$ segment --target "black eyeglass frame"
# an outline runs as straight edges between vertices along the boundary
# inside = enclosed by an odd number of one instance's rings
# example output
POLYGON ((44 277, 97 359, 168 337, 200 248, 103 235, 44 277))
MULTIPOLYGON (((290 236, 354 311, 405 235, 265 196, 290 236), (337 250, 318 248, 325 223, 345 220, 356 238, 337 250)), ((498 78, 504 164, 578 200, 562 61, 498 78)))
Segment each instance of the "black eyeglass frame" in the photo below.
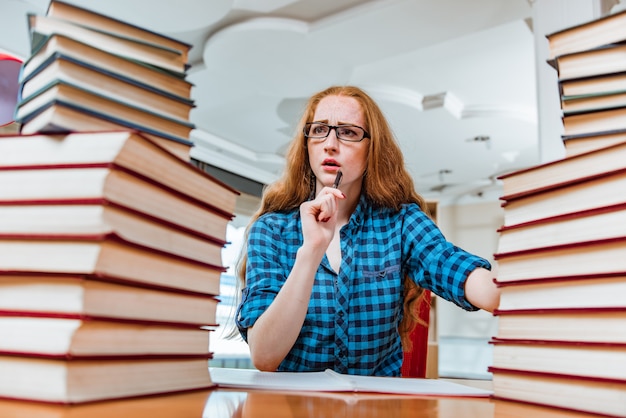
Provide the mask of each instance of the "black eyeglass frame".
POLYGON ((367 138, 371 138, 369 133, 363 128, 357 125, 350 124, 334 125, 330 125, 323 122, 309 122, 304 125, 303 131, 305 138, 321 139, 322 138, 326 139, 330 134, 331 131, 335 130, 336 135, 339 140, 348 142, 357 143, 362 141, 367 138), (340 128, 345 128, 348 127, 358 128, 362 130, 364 134, 362 138, 358 140, 352 140, 339 137, 337 129, 340 128), (328 133, 324 136, 309 136, 308 132, 311 126, 312 125, 322 125, 328 127, 329 129, 328 133))

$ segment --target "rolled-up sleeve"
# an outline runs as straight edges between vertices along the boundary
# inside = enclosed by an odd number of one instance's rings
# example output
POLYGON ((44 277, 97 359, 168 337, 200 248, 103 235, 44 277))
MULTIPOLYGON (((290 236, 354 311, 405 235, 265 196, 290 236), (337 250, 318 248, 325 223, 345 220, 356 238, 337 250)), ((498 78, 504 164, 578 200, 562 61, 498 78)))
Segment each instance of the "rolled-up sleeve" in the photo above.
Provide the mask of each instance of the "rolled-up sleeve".
POLYGON ((479 310, 465 298, 465 282, 470 273, 477 268, 491 269, 491 264, 485 259, 468 252, 447 241, 437 226, 421 211, 413 210, 409 207, 405 214, 403 221, 403 250, 406 262, 405 266, 409 275, 419 286, 432 291, 441 297, 454 303, 465 310, 471 311, 479 310))
POLYGON ((250 228, 247 245, 246 285, 242 290, 242 296, 235 318, 237 326, 243 338, 247 341, 247 331, 265 311, 274 300, 285 281, 288 273, 285 266, 285 261, 280 259, 285 257, 284 247, 290 239, 289 235, 281 234, 281 228, 278 228, 271 215, 267 215, 258 219, 250 228))

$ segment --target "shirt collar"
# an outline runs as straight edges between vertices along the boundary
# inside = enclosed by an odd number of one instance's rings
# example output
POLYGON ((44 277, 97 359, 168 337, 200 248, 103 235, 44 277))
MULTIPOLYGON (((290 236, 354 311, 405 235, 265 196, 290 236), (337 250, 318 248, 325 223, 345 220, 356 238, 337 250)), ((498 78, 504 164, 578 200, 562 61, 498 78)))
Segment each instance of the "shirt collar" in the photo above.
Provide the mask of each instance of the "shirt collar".
POLYGON ((369 211, 370 204, 364 194, 361 194, 359 201, 355 209, 350 218, 349 223, 352 227, 360 226, 365 218, 366 213, 369 211))

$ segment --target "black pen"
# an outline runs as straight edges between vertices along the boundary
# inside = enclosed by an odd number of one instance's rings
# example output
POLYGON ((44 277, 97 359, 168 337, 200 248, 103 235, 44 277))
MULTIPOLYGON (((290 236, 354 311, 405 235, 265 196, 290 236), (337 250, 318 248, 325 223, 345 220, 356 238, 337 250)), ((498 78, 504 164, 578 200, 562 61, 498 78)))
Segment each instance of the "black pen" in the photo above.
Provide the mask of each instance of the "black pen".
POLYGON ((338 187, 340 183, 342 178, 342 173, 340 169, 337 173, 336 177, 334 181, 333 188, 338 188, 338 187))

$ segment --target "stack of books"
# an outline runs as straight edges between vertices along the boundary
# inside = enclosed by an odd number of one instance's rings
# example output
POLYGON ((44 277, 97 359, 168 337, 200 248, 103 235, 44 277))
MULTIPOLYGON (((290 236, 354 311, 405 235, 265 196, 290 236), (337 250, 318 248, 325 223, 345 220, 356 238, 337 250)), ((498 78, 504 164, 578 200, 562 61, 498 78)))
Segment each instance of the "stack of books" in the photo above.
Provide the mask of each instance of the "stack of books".
POLYGON ((190 113, 195 104, 191 96, 192 84, 185 79, 189 65, 187 61, 190 45, 171 38, 61 1, 52 0, 46 15, 29 15, 27 20, 31 38, 31 56, 24 62, 20 76, 20 94, 14 119, 21 125, 21 133, 126 129, 138 130, 187 161, 192 145, 189 137, 194 125, 190 122, 190 113))
POLYGON ((626 140, 626 56, 626 12, 624 11, 600 19, 548 35, 549 46, 551 55, 549 63, 556 69, 558 76, 558 85, 563 113, 564 141, 567 156, 573 155, 626 140))
MULTIPOLYGON (((138 100, 133 106, 106 98, 116 82, 127 82, 128 91, 141 84, 113 77, 110 85, 103 76, 109 77, 112 71, 99 72, 94 62, 78 71, 85 77, 66 81, 62 72, 50 76, 50 83, 37 79, 49 69, 76 62, 53 53, 53 60, 23 79, 22 87, 25 91, 30 82, 44 83, 18 105, 17 114, 34 100, 47 97, 41 114, 36 106, 33 114, 53 116, 35 132, 0 136, 0 336, 0 397, 59 403, 78 403, 214 387, 207 364, 211 356, 208 334, 215 328, 222 267, 221 251, 226 242, 226 226, 233 216, 238 192, 186 161, 178 141, 145 128, 137 129, 135 120, 124 125, 133 113, 156 103, 131 94, 125 100, 138 100), (120 126, 78 125, 107 108, 119 112, 120 126), (58 87, 67 85, 85 95, 64 97, 58 87), (99 96, 102 106, 90 103, 89 95, 99 96)), ((66 36, 68 49, 63 54, 85 60, 104 52, 66 36), (84 49, 73 50, 72 44, 84 49)), ((78 13, 75 18, 85 25, 94 14, 53 0, 50 5, 50 16, 69 10, 78 13)), ((166 74, 129 57, 124 62, 145 68, 148 74, 166 74)), ((39 116, 23 118, 23 129, 28 130, 39 116)), ((47 40, 62 39, 56 31, 47 40)), ((156 109, 144 112, 157 117, 156 109)), ((107 120, 100 113, 93 119, 107 120)), ((173 81, 183 79, 167 74, 173 81)), ((185 115, 177 116, 182 125, 185 115)))
POLYGON ((209 361, 209 331, 214 328, 222 267, 221 250, 225 243, 226 227, 231 218, 238 193, 137 132, 100 132, 49 135, 39 134, 0 137, 0 335, 0 396, 54 402, 71 403, 210 387, 209 361))
POLYGON ((497 283, 501 291, 497 336, 493 340, 494 352, 492 371, 495 397, 611 416, 626 417, 626 259, 626 48, 626 12, 622 12, 548 35, 552 56, 550 61, 558 72, 562 107, 566 156, 562 159, 500 176, 503 186, 504 224, 501 228, 496 259, 498 263, 497 283))

